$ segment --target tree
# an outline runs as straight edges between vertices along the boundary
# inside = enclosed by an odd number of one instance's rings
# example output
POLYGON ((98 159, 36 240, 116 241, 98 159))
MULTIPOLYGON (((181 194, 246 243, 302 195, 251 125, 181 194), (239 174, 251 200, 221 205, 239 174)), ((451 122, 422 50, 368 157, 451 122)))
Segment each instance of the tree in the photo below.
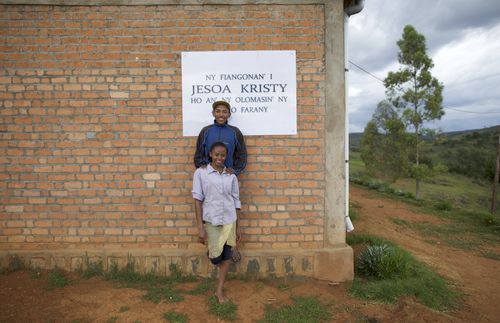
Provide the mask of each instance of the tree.
POLYGON ((381 101, 378 105, 376 110, 365 128, 360 144, 361 148, 361 157, 366 166, 368 173, 373 176, 380 177, 394 181, 406 172, 408 163, 408 155, 407 151, 408 141, 408 137, 405 130, 405 126, 394 107, 387 101, 381 101))
POLYGON ((402 112, 402 117, 407 127, 413 129, 414 140, 415 160, 412 169, 412 173, 416 181, 416 197, 419 197, 420 180, 424 178, 428 172, 420 164, 421 152, 420 154, 421 138, 424 130, 423 126, 424 122, 439 119, 445 114, 442 106, 443 96, 442 98, 443 86, 436 78, 431 75, 430 69, 434 66, 431 58, 427 55, 425 37, 417 32, 413 26, 407 24, 404 28, 402 38, 397 43, 400 49, 398 54, 399 70, 395 72, 389 72, 384 81, 386 89, 386 96, 393 105, 402 112))

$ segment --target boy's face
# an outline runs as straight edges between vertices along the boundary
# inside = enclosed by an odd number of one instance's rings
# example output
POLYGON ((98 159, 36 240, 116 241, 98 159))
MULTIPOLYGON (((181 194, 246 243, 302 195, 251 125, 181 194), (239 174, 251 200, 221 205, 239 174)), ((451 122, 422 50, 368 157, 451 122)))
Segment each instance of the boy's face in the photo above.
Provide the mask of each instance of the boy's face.
POLYGON ((214 118, 215 118, 216 123, 222 125, 226 123, 229 118, 231 114, 228 108, 224 105, 220 105, 216 106, 212 113, 214 118))
POLYGON ((227 152, 225 148, 226 147, 218 146, 212 149, 209 153, 210 156, 215 167, 222 168, 224 167, 224 162, 226 158, 227 152))

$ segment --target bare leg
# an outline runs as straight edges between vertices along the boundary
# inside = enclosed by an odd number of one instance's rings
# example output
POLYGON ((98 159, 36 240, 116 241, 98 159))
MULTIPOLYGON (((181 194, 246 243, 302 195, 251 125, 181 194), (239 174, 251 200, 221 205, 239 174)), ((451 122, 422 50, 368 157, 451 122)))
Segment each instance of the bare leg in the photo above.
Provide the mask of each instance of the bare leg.
POLYGON ((223 261, 219 266, 219 274, 217 288, 215 294, 215 295, 218 299, 219 303, 223 303, 228 301, 229 299, 225 297, 224 293, 223 292, 223 287, 225 280, 226 277, 229 270, 230 265, 230 261, 228 259, 227 261, 223 261))

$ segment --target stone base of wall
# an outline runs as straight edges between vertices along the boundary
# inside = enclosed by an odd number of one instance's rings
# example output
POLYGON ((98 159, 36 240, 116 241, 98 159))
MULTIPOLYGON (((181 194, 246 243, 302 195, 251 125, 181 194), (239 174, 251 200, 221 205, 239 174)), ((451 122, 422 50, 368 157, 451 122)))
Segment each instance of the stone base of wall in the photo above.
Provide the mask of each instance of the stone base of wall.
MULTIPOLYGON (((58 268, 69 271, 75 271, 84 270, 91 263, 102 262, 104 271, 109 270, 114 263, 121 269, 129 263, 133 263, 136 271, 143 273, 150 272, 161 275, 169 275, 172 265, 186 273, 202 276, 208 276, 215 275, 216 269, 210 262, 205 252, 198 250, 194 251, 148 250, 104 250, 64 250, 42 251, 16 251, 0 252, 0 267, 7 267, 12 256, 16 255, 20 257, 26 265, 32 268, 49 269, 58 268)), ((338 282, 353 280, 353 250, 347 245, 343 244, 327 249, 297 250, 274 250, 267 252, 256 250, 241 250, 243 260, 231 267, 230 272, 257 277, 275 276, 280 277, 297 275, 338 282)))

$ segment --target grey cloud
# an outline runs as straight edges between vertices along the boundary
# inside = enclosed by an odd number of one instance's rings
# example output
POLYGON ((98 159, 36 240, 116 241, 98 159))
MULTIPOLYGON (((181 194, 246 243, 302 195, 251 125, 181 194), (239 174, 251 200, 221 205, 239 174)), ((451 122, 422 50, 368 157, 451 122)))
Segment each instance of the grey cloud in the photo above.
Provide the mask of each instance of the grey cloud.
MULTIPOLYGON (((398 50, 396 41, 401 38, 403 27, 407 24, 413 24, 418 31, 426 36, 429 54, 433 57, 442 49, 450 50, 449 45, 463 42, 474 31, 488 31, 500 21, 500 0, 477 1, 463 0, 419 1, 415 0, 395 1, 384 0, 376 1, 365 1, 365 8, 361 13, 350 18, 348 58, 380 78, 385 78, 387 70, 393 70, 396 62, 398 50)), ((453 70, 452 66, 442 65, 447 63, 446 57, 439 62, 442 71, 446 72, 446 78, 434 73, 445 84, 444 106, 471 111, 500 111, 500 94, 497 89, 500 83, 499 68, 496 58, 497 53, 489 53, 486 48, 471 48, 462 46, 461 51, 483 51, 482 61, 472 62, 464 61, 465 70, 455 64, 462 72, 453 70)), ((351 65, 349 85, 362 91, 357 96, 349 98, 350 124, 350 131, 362 131, 374 111, 377 104, 383 97, 383 86, 380 82, 361 72, 351 65)), ((469 114, 446 110, 446 115, 439 121, 431 123, 431 127, 439 127, 446 131, 480 128, 500 124, 500 114, 469 114)), ((458 50, 452 53, 459 59, 463 59, 458 50)), ((489 38, 496 42, 499 38, 489 38)), ((485 46, 491 50, 496 47, 485 46)))
POLYGON ((474 28, 489 27, 499 21, 500 15, 500 1, 496 0, 473 1, 467 0, 443 0, 439 1, 429 0, 420 1, 416 0, 397 1, 385 0, 379 1, 365 1, 365 8, 361 13, 350 18, 351 24, 364 26, 360 29, 353 27, 349 28, 349 55, 352 60, 374 71, 382 70, 392 61, 396 61, 398 49, 395 41, 400 40, 404 25, 411 24, 421 33, 425 35, 430 55, 452 39, 460 38, 467 30, 474 28))

